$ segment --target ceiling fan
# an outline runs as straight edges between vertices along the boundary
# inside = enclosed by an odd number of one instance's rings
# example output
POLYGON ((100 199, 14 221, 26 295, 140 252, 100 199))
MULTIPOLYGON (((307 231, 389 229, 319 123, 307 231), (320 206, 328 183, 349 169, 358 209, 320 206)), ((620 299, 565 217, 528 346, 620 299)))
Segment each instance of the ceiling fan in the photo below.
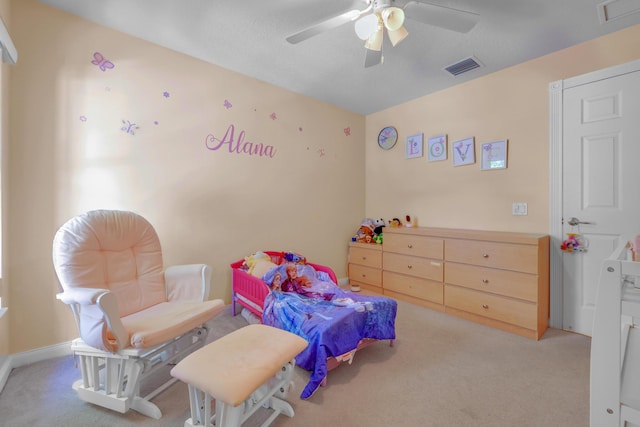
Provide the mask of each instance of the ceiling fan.
POLYGON ((458 32, 465 33, 471 30, 477 23, 479 19, 479 15, 475 13, 419 1, 407 1, 403 7, 395 7, 396 0, 361 0, 368 6, 363 10, 354 9, 327 19, 292 35, 286 38, 289 43, 296 44, 321 33, 355 20, 355 31, 358 37, 365 41, 366 52, 365 67, 369 67, 383 63, 382 49, 383 37, 385 30, 393 47, 409 35, 404 26, 405 17, 419 22, 458 32))

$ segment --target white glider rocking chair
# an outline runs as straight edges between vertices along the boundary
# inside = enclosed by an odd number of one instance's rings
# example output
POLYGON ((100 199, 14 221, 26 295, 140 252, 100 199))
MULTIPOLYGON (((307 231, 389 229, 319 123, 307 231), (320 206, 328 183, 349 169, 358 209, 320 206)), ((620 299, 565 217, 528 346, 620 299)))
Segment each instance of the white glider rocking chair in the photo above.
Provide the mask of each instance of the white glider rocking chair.
POLYGON ((207 323, 225 309, 223 300, 208 300, 211 272, 210 267, 204 264, 174 266, 164 269, 159 238, 149 222, 134 212, 95 209, 68 220, 57 232, 53 242, 53 264, 62 289, 57 298, 71 307, 78 327, 80 337, 72 341, 72 351, 79 359, 82 376, 73 386, 82 400, 123 413, 131 409, 158 420, 162 415, 160 410, 151 400, 177 380, 172 378, 144 397, 140 396, 141 381, 164 366, 177 362, 205 344, 209 329, 207 323))

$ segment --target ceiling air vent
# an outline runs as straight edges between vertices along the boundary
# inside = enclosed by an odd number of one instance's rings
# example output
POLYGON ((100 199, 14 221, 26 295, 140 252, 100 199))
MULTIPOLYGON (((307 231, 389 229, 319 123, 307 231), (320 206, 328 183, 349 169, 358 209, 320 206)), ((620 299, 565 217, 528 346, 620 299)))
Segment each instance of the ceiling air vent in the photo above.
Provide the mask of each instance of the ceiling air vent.
POLYGON ((448 72, 454 76, 458 76, 459 75, 477 68, 481 67, 482 65, 476 58, 472 56, 459 61, 444 68, 444 70, 448 72))
POLYGON ((629 15, 640 11, 640 0, 608 0, 597 5, 600 22, 602 24, 618 19, 623 18, 629 15))

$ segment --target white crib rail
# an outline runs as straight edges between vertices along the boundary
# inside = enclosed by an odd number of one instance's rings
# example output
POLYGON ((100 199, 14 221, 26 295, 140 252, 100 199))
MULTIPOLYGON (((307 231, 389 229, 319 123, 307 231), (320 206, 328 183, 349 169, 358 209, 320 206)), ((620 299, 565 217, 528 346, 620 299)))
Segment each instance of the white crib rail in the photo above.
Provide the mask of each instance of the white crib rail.
POLYGON ((626 422, 640 424, 640 327, 636 327, 635 319, 640 319, 640 289, 635 287, 636 282, 640 287, 640 262, 627 261, 626 240, 603 262, 596 301, 591 349, 590 422, 591 427, 624 427, 626 422))

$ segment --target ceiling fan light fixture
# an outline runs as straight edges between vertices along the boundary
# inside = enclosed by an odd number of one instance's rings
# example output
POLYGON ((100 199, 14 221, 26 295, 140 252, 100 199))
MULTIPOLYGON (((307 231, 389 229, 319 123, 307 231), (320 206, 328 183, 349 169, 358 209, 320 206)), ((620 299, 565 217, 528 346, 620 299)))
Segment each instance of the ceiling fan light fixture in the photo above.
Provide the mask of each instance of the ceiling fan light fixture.
POLYGON ((378 16, 374 14, 369 14, 356 21, 355 26, 355 31, 358 37, 362 40, 366 40, 379 29, 379 20, 378 16))
POLYGON ((376 31, 369 37, 365 43, 365 48, 372 50, 379 51, 382 49, 383 37, 383 30, 380 26, 377 31, 376 31))
POLYGON ((384 24, 388 31, 395 31, 400 29, 403 25, 405 17, 404 12, 402 9, 395 7, 389 7, 382 10, 380 14, 384 24))
MULTIPOLYGON (((479 14, 444 6, 429 3, 430 0, 405 0, 401 2, 397 0, 361 0, 367 7, 361 11, 356 9, 341 13, 302 30, 285 38, 290 43, 295 44, 342 25, 350 21, 356 21, 354 27, 357 36, 364 41, 366 50, 365 67, 375 66, 383 62, 382 52, 385 29, 388 34, 389 41, 394 47, 408 36, 408 31, 404 28, 405 14, 415 21, 461 33, 465 33, 471 30, 479 21, 479 14), (397 2, 403 4, 402 8, 391 6, 397 2)), ((598 0, 607 5, 614 2, 626 3, 622 8, 628 12, 629 4, 640 0, 598 0)))
POLYGON ((389 30, 388 32, 388 36, 390 41, 394 47, 400 42, 406 38, 408 34, 408 32, 404 26, 402 26, 398 29, 393 31, 389 30))

